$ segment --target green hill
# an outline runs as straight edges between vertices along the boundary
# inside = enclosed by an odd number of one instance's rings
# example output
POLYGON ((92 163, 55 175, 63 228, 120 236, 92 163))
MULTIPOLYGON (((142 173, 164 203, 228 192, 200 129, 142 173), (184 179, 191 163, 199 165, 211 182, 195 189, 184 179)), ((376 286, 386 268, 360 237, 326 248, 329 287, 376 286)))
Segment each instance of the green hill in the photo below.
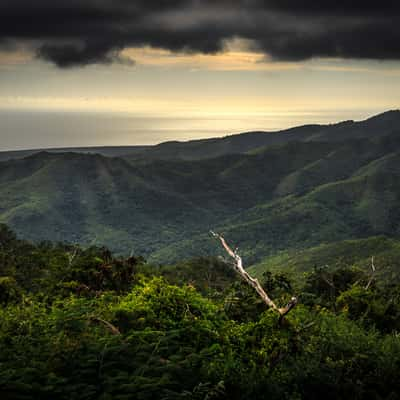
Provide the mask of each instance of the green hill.
MULTIPOLYGON (((378 234, 383 234, 398 237, 400 233, 399 229, 400 217, 398 206, 400 199, 400 158, 397 152, 381 157, 381 152, 386 146, 375 146, 370 142, 365 144, 365 152, 359 142, 355 142, 340 151, 349 153, 349 157, 344 158, 329 156, 307 164, 303 168, 276 180, 269 190, 270 199, 240 212, 226 220, 221 224, 215 224, 214 229, 224 233, 227 238, 237 245, 250 264, 258 261, 261 256, 290 248, 297 249, 345 239, 366 237, 378 234), (320 168, 321 164, 326 164, 326 168, 320 168), (355 156, 350 158, 354 151, 355 156), (375 160, 369 161, 377 156, 375 160)), ((154 255, 154 259, 161 260, 172 256, 182 257, 186 254, 204 254, 214 251, 207 235, 201 235, 163 249, 154 255)), ((307 148, 311 150, 316 143, 307 148)), ((298 155, 301 151, 298 145, 298 155)))
POLYGON ((264 272, 268 271, 275 272, 279 271, 284 272, 300 277, 304 273, 316 268, 326 267, 330 269, 335 269, 343 267, 357 267, 369 274, 371 270, 371 258, 374 257, 374 264, 376 268, 376 274, 379 280, 389 282, 393 281, 397 282, 400 277, 400 241, 382 236, 377 236, 364 239, 355 239, 323 244, 308 249, 284 251, 276 255, 267 258, 249 268, 249 272, 253 275, 261 278, 264 272))
POLYGON ((174 141, 148 147, 141 152, 136 152, 124 157, 135 162, 139 160, 147 162, 154 159, 193 160, 205 159, 234 153, 241 154, 252 151, 263 146, 268 147, 286 144, 292 142, 308 142, 312 141, 325 142, 336 142, 350 139, 383 137, 397 131, 400 124, 400 110, 392 110, 363 121, 346 121, 335 124, 323 125, 306 125, 276 132, 251 132, 214 139, 196 140, 185 142, 174 141))
MULTIPOLYGON (((228 154, 201 160, 176 160, 147 159, 146 163, 95 154, 41 152, 25 158, 0 162, 0 221, 10 225, 20 236, 33 240, 52 240, 101 245, 106 244, 118 252, 142 254, 156 262, 173 261, 183 258, 216 254, 217 250, 208 233, 210 229, 221 231, 232 242, 239 246, 249 265, 283 250, 305 248, 323 243, 383 234, 392 237, 399 237, 400 161, 400 131, 399 112, 389 112, 360 123, 349 122, 328 127, 325 136, 313 136, 305 140, 258 147, 260 143, 252 137, 253 151, 241 154, 228 154)), ((306 134, 310 128, 303 127, 292 130, 299 135, 299 129, 306 134)), ((247 141, 249 133, 233 138, 247 141)), ((216 144, 226 139, 215 139, 216 144)), ((206 141, 210 147, 214 141, 206 141)), ((249 148, 243 144, 242 151, 249 148)))

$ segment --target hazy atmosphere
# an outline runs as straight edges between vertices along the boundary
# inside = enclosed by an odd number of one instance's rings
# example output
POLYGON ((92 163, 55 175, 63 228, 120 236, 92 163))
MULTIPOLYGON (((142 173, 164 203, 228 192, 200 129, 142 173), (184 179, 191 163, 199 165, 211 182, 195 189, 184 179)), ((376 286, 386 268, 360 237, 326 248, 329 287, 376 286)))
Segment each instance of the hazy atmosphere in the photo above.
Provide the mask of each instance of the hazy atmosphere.
POLYGON ((400 0, 341 0, 0 0, 0 399, 9 400, 400 400, 400 0))
POLYGON ((234 2, 183 1, 161 2, 124 1, 110 2, 100 0, 59 2, 45 1, 5 0, 0 5, 0 144, 2 150, 35 147, 153 144, 162 141, 212 137, 252 130, 275 130, 302 124, 335 122, 348 119, 361 119, 398 106, 400 102, 400 55, 399 7, 392 2, 379 6, 372 2, 329 2, 323 7, 312 1, 306 1, 294 7, 285 2, 247 0, 234 2))

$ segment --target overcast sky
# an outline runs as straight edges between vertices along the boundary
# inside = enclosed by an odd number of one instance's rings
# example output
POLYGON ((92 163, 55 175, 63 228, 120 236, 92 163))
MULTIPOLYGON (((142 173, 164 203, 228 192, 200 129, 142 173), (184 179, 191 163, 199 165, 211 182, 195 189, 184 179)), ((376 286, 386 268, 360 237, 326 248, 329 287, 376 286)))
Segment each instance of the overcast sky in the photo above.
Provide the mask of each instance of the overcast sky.
POLYGON ((305 123, 325 123, 348 119, 361 119, 386 110, 400 107, 400 2, 282 0, 192 1, 176 0, 57 0, 2 0, 0 4, 0 150, 23 148, 96 145, 146 144, 169 140, 217 136, 249 130, 274 130, 305 123))

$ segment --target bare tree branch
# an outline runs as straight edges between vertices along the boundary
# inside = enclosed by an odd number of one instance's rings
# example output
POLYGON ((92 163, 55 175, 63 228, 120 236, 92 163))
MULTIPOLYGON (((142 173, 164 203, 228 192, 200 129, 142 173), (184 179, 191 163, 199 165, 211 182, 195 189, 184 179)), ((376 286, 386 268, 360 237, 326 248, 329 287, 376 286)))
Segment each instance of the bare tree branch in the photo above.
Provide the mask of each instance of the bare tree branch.
POLYGON ((373 282, 376 269, 374 263, 374 256, 372 256, 371 259, 371 271, 370 278, 368 282, 365 287, 366 290, 368 290, 372 282, 373 282))
POLYGON ((269 307, 273 309, 279 313, 281 317, 280 320, 297 304, 297 298, 293 296, 291 300, 285 307, 279 308, 277 306, 264 290, 257 279, 250 276, 247 272, 243 267, 242 259, 238 253, 238 249, 237 248, 233 251, 222 236, 212 231, 210 231, 213 236, 221 241, 222 245, 228 254, 233 258, 234 262, 234 268, 248 284, 254 288, 265 303, 269 307))
POLYGON ((70 252, 67 253, 68 261, 68 266, 71 267, 76 256, 78 251, 78 248, 75 246, 72 253, 70 252))

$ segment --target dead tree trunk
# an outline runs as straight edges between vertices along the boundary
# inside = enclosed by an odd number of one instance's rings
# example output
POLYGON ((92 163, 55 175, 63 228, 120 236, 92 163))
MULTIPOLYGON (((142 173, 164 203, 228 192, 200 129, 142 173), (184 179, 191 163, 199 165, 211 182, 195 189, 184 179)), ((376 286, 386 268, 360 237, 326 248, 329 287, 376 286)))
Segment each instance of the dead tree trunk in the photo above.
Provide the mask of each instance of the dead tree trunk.
POLYGON ((369 279, 365 287, 366 290, 368 290, 374 279, 374 277, 376 270, 374 262, 374 256, 372 256, 371 259, 371 271, 369 279))
POLYGON ((283 320, 284 316, 290 312, 292 308, 296 305, 298 301, 296 297, 292 297, 289 303, 285 307, 279 308, 268 295, 264 290, 257 279, 250 276, 247 272, 243 267, 242 259, 235 249, 235 252, 231 249, 223 237, 215 232, 211 231, 211 234, 216 238, 220 240, 225 250, 234 261, 233 267, 248 284, 254 288, 266 305, 276 311, 280 314, 280 322, 283 320))

